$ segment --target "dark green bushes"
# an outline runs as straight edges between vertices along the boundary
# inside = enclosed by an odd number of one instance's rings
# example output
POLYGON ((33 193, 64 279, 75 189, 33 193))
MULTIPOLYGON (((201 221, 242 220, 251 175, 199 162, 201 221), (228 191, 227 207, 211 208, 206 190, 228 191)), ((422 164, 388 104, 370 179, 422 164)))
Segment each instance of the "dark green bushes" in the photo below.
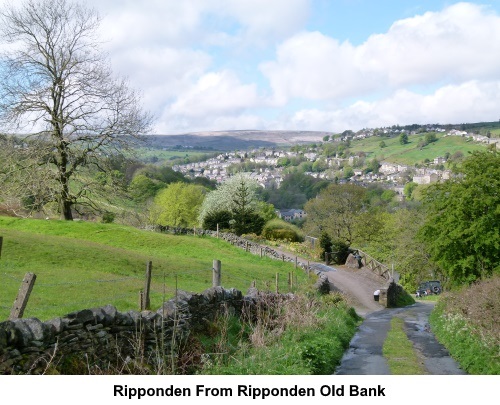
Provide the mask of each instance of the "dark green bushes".
POLYGON ((299 228, 294 225, 280 219, 274 219, 268 222, 267 222, 262 231, 262 235, 265 239, 270 240, 277 240, 293 242, 299 242, 303 241, 303 237, 301 232, 299 228))

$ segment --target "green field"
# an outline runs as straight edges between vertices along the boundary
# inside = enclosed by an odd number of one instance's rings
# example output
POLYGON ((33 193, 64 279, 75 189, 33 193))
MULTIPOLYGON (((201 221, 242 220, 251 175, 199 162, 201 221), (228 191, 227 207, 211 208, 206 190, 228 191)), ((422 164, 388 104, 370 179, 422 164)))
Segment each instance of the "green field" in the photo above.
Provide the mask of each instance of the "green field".
POLYGON ((486 149, 487 145, 476 143, 457 136, 443 136, 443 134, 436 134, 438 140, 422 148, 417 145, 425 139, 425 134, 409 135, 409 143, 405 145, 400 144, 399 137, 371 137, 363 140, 353 141, 349 150, 355 153, 363 152, 367 154, 367 159, 376 159, 380 161, 387 161, 394 163, 409 165, 413 165, 417 163, 422 164, 427 159, 431 161, 437 157, 443 157, 447 152, 451 155, 459 151, 465 155, 469 152, 478 150, 482 151, 486 149), (382 140, 387 146, 383 148, 379 146, 382 140))
POLYGON ((144 162, 151 163, 158 163, 167 164, 171 162, 182 160, 189 158, 192 160, 195 159, 199 159, 208 154, 212 155, 216 153, 216 151, 205 151, 184 149, 180 150, 166 150, 154 148, 139 147, 139 148, 134 149, 134 154, 137 159, 144 162))
POLYGON ((288 274, 295 273, 298 285, 307 283, 307 277, 303 270, 295 268, 293 264, 254 255, 218 239, 210 237, 169 235, 114 224, 26 219, 0 217, 0 234, 3 238, 3 247, 0 262, 0 320, 7 319, 24 275, 29 272, 35 273, 38 278, 23 317, 36 317, 44 321, 76 310, 112 304, 122 311, 139 309, 139 291, 144 288, 144 278, 147 262, 152 261, 153 273, 151 289, 151 308, 156 311, 161 305, 162 300, 174 297, 176 289, 199 292, 211 287, 213 259, 221 260, 222 266, 222 286, 226 288, 237 288, 245 293, 254 279, 259 289, 274 289, 276 273, 280 274, 280 291, 288 292, 288 274))

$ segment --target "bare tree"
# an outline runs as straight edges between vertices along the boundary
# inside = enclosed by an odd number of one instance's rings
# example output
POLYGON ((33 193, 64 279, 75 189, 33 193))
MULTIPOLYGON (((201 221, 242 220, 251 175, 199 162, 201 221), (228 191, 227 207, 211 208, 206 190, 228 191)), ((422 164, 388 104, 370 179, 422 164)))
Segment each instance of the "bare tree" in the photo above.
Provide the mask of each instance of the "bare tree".
POLYGON ((96 35, 101 20, 94 10, 68 0, 27 0, 18 6, 10 5, 0 11, 0 32, 6 44, 0 60, 0 121, 10 130, 19 132, 29 126, 30 132, 26 146, 30 152, 26 154, 31 160, 17 168, 43 167, 49 183, 45 186, 51 190, 44 196, 57 202, 61 218, 69 220, 73 218, 72 208, 77 204, 87 203, 92 204, 94 182, 88 177, 87 168, 94 167, 103 172, 107 170, 102 164, 102 158, 122 151, 135 139, 149 130, 152 120, 151 116, 140 108, 140 96, 129 88, 125 80, 114 78, 106 56, 96 35))

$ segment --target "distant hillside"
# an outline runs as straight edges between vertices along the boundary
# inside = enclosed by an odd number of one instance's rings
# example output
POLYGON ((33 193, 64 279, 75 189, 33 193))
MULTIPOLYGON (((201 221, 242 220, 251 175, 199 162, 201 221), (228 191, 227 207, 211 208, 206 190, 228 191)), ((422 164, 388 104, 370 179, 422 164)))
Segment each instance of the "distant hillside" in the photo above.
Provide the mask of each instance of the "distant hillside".
POLYGON ((204 149, 223 151, 263 147, 284 146, 291 146, 297 144, 318 142, 322 140, 324 136, 333 134, 331 132, 315 131, 280 131, 237 130, 233 131, 199 132, 173 135, 149 135, 144 137, 151 147, 158 148, 172 148, 179 146, 187 148, 204 149))

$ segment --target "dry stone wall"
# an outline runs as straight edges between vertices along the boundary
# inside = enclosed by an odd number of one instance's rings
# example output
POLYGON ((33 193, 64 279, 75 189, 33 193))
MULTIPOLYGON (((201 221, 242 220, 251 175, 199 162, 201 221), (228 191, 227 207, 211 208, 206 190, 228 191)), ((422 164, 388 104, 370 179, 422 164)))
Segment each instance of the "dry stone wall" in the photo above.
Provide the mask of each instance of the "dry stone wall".
POLYGON ((256 312, 261 302, 269 302, 269 298, 284 300, 293 298, 293 295, 265 294, 251 288, 245 297, 240 290, 213 287, 199 294, 180 292, 177 297, 168 301, 157 311, 137 311, 120 312, 113 306, 109 305, 98 308, 81 310, 44 322, 35 318, 11 320, 0 323, 0 374, 45 374, 50 364, 60 370, 64 370, 64 364, 71 361, 84 363, 90 358, 94 366, 105 369, 119 361, 134 361, 138 359, 152 365, 162 356, 172 353, 172 344, 181 344, 191 332, 204 330, 212 320, 220 314, 228 313, 238 316, 252 317, 256 312))
MULTIPOLYGON (((165 302, 161 308, 156 311, 135 311, 121 312, 111 305, 97 308, 80 310, 45 322, 35 318, 10 320, 0 323, 0 374, 42 374, 47 372, 49 366, 60 365, 72 358, 91 358, 105 368, 110 364, 116 363, 118 358, 122 360, 139 358, 153 361, 157 360, 160 346, 163 354, 172 353, 172 345, 183 341, 192 331, 203 331, 212 320, 223 312, 238 316, 252 317, 260 306, 274 301, 291 299, 294 295, 262 293, 252 287, 245 297, 240 290, 213 287, 199 294, 180 291, 175 298, 165 302)), ((179 228, 167 229, 160 228, 153 230, 181 234, 194 233, 201 235, 217 236, 233 245, 257 254, 293 263, 296 258, 283 255, 279 252, 267 246, 263 246, 232 234, 179 228)), ((327 276, 320 271, 314 270, 318 278, 314 286, 321 293, 327 293, 331 290, 327 276)), ((306 266, 302 263, 296 265, 306 270, 306 266)))

